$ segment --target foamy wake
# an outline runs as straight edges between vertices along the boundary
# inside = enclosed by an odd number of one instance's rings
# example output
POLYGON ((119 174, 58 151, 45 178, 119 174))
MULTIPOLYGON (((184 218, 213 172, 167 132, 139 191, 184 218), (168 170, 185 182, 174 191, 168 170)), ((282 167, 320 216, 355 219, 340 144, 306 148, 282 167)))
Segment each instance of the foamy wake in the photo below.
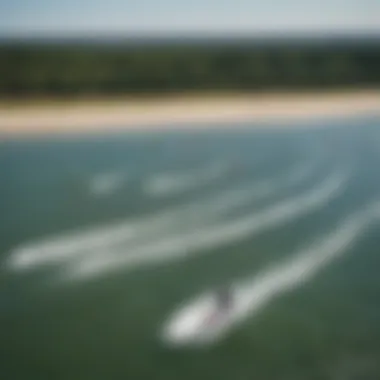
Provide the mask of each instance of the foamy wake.
POLYGON ((190 331, 186 325, 189 316, 196 314, 197 310, 205 307, 205 302, 211 302, 211 298, 203 295, 189 304, 179 308, 163 327, 163 339, 169 344, 208 344, 213 343, 221 339, 234 327, 246 319, 261 311, 276 297, 297 287, 317 274, 322 268, 347 251, 350 245, 354 244, 371 222, 380 217, 380 200, 367 206, 363 211, 359 212, 342 222, 334 231, 283 263, 267 270, 258 275, 252 280, 241 281, 233 285, 235 296, 235 308, 227 322, 216 330, 192 327, 190 331), (181 323, 184 328, 181 330, 181 323))
POLYGON ((155 242, 163 236, 182 232, 192 228, 203 226, 221 216, 225 213, 248 204, 253 201, 257 201, 293 186, 312 176, 315 169, 318 164, 318 160, 310 160, 309 162, 296 166, 283 175, 270 179, 259 181, 254 181, 242 188, 233 188, 225 190, 211 198, 193 202, 146 217, 124 221, 105 227, 93 228, 86 231, 80 231, 66 235, 53 237, 36 243, 30 243, 16 248, 11 254, 9 264, 14 269, 25 269, 44 264, 61 262, 85 255, 95 255, 98 261, 100 255, 109 255, 121 249, 125 251, 131 246, 149 241, 155 242))
POLYGON ((170 196, 201 187, 212 181, 213 181, 223 176, 228 170, 228 165, 224 165, 220 163, 216 163, 205 168, 189 171, 184 173, 182 172, 173 172, 156 175, 146 180, 144 184, 144 190, 148 195, 157 197, 170 196))
POLYGON ((94 177, 91 181, 89 185, 90 189, 90 193, 95 196, 106 196, 110 195, 119 189, 127 179, 126 173, 120 172, 109 172, 111 173, 100 174, 94 177))
POLYGON ((349 177, 347 173, 339 172, 330 176, 318 186, 301 195, 280 202, 262 211, 231 221, 222 223, 209 227, 197 228, 188 233, 174 234, 157 239, 152 242, 126 248, 124 247, 113 252, 100 252, 92 256, 83 257, 73 262, 68 271, 69 278, 73 279, 78 278, 82 279, 112 270, 123 268, 128 268, 190 257, 191 254, 232 243, 259 233, 265 230, 284 224, 289 223, 296 218, 319 209, 341 193, 349 177))

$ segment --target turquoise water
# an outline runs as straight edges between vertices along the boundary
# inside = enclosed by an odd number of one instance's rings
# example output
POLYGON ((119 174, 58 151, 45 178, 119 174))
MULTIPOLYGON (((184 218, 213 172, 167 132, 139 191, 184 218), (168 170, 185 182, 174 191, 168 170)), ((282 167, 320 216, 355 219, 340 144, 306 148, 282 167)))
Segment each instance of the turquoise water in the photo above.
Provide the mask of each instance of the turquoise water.
POLYGON ((301 129, 258 129, 244 123, 222 131, 146 133, 115 133, 107 135, 4 140, 0 146, 0 255, 0 356, 2 379, 199 379, 380 379, 380 205, 380 118, 364 117, 353 119, 321 120, 301 129), (248 312, 240 322, 211 345, 199 347, 169 347, 159 338, 163 324, 180 305, 217 286, 233 283, 256 295, 262 277, 274 282, 264 295, 266 301, 248 312), (310 268, 299 277, 291 267, 310 257, 310 268), (292 283, 288 289, 274 278, 272 268, 277 268, 292 283))

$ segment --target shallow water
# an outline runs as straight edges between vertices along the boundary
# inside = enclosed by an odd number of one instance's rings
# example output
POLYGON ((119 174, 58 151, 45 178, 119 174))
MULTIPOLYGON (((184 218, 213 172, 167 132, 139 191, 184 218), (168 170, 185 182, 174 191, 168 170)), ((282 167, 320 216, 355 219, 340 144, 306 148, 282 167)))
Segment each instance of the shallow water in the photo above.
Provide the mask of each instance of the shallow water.
POLYGON ((317 122, 304 129, 268 131, 249 128, 246 124, 233 126, 230 131, 114 134, 102 136, 3 141, 0 146, 0 208, 0 264, 0 321, 1 325, 0 354, 5 379, 194 379, 343 379, 380 379, 380 275, 378 203, 380 199, 380 119, 372 117, 317 122), (169 316, 183 304, 219 285, 235 283, 247 303, 243 317, 211 346, 175 349, 160 341, 161 328, 169 316))

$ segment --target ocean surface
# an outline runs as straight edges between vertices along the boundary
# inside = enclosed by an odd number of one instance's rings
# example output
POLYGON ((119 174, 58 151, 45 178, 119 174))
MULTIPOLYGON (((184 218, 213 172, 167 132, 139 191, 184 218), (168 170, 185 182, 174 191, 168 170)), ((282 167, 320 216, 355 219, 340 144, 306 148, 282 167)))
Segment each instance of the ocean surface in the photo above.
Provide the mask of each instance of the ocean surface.
POLYGON ((0 380, 101 380, 110 379, 221 380, 380 379, 380 118, 372 116, 306 122, 304 128, 258 128, 245 122, 220 130, 189 132, 132 133, 122 132, 89 136, 39 137, 0 141, 0 380), (193 300, 226 284, 234 287, 238 298, 244 296, 248 306, 239 320, 208 344, 180 346, 162 339, 163 327, 174 313, 193 300))

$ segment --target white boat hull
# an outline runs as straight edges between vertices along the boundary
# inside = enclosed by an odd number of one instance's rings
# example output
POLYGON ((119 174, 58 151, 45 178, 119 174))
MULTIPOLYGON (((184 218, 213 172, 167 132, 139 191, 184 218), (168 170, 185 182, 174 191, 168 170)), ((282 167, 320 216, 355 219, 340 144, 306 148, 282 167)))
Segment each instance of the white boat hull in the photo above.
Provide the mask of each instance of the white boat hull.
POLYGON ((197 345, 210 343, 219 338, 227 331, 236 320, 239 314, 238 305, 233 305, 227 310, 220 310, 212 293, 200 297, 189 304, 181 308, 169 318, 168 322, 164 326, 162 333, 162 338, 164 342, 170 345, 182 346, 189 345, 197 345))

